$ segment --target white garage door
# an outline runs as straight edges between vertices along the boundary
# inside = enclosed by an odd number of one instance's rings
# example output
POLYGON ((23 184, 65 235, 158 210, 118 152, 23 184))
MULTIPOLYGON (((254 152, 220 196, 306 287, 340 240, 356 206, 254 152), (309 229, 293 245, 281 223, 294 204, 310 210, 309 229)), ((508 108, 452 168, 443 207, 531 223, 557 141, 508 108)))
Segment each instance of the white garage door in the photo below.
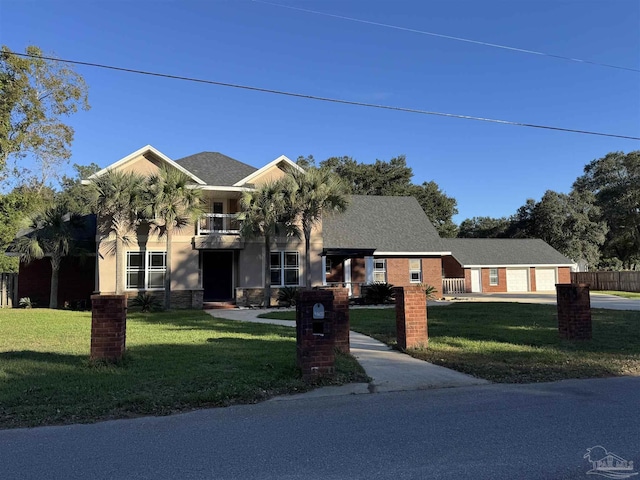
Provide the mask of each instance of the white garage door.
POLYGON ((554 291, 556 282, 556 268, 535 268, 536 290, 539 291, 554 291))
POLYGON ((506 269, 507 292, 524 292, 528 291, 528 280, 529 270, 526 268, 522 269, 506 269))

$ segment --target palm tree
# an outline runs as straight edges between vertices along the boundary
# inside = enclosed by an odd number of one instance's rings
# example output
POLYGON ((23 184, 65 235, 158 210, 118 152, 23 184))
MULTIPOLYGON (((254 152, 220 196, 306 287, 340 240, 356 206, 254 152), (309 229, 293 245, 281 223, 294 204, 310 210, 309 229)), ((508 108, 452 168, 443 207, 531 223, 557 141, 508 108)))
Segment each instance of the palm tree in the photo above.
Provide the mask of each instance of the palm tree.
POLYGON ((124 245, 130 242, 129 235, 139 223, 139 213, 142 206, 141 202, 142 190, 145 180, 141 175, 131 172, 124 172, 117 170, 109 170, 102 175, 92 180, 92 184, 97 193, 97 212, 101 220, 108 219, 109 224, 108 231, 115 236, 116 278, 115 293, 121 295, 124 291, 124 245))
POLYGON ((77 214, 68 214, 61 205, 53 205, 34 217, 31 226, 32 232, 18 238, 11 248, 12 251, 19 254, 23 262, 28 263, 36 259, 49 258, 52 269, 50 285, 50 295, 49 308, 58 308, 58 291, 60 266, 63 258, 71 253, 74 248, 73 230, 82 226, 83 218, 77 214))
POLYGON ((144 216, 149 219, 150 223, 158 232, 160 237, 165 236, 166 242, 166 267, 164 295, 164 307, 170 310, 172 265, 172 241, 174 232, 178 231, 197 220, 202 212, 202 190, 195 186, 188 175, 174 168, 162 167, 159 172, 148 178, 146 185, 144 203, 144 216))
POLYGON ((241 223, 241 233, 243 237, 250 238, 260 237, 264 238, 265 256, 263 265, 265 270, 264 307, 269 307, 271 300, 271 278, 270 263, 271 243, 274 238, 280 235, 291 236, 299 233, 293 222, 292 211, 288 202, 291 197, 287 182, 282 180, 265 183, 255 190, 243 192, 240 202, 241 212, 237 215, 241 223))
POLYGON ((311 276, 310 241, 312 228, 319 222, 324 214, 344 212, 348 205, 348 188, 342 179, 328 169, 309 168, 304 171, 297 169, 288 172, 294 183, 294 191, 291 199, 292 205, 300 221, 305 241, 305 287, 311 287, 311 276))

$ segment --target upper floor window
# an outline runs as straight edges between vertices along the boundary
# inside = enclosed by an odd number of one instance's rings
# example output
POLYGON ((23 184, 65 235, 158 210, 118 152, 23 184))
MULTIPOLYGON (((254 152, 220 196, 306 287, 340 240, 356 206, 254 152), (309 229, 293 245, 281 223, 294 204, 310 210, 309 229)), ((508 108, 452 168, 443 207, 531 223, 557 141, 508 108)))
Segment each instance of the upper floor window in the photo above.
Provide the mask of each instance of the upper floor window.
POLYGON ((300 278, 299 252, 281 251, 283 252, 271 252, 270 259, 270 264, 271 284, 274 286, 299 286, 300 278))
POLYGON ((163 289, 166 272, 166 252, 162 251, 128 251, 126 261, 126 289, 163 289))

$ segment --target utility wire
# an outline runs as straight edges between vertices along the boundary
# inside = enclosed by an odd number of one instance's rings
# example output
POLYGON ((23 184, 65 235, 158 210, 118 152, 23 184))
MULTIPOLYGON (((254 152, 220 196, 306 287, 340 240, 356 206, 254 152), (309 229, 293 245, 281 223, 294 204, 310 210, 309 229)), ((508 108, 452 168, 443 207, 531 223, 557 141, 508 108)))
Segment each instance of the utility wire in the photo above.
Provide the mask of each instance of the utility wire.
POLYGON ((496 48, 535 55, 543 56, 604 67, 630 71, 640 73, 640 69, 610 64, 575 58, 549 53, 497 44, 476 40, 437 33, 377 22, 339 15, 297 7, 269 2, 262 0, 252 0, 253 2, 293 10, 329 17, 361 23, 371 25, 399 30, 414 33, 464 42, 496 48))
POLYGON ((412 113, 480 121, 509 125, 559 131, 634 140, 640 140, 640 137, 574 129, 544 125, 517 122, 466 115, 447 113, 410 108, 353 101, 305 94, 231 83, 182 76, 121 67, 96 63, 12 52, 3 52, 1 53, 25 57, 38 58, 47 60, 64 62, 70 64, 86 66, 157 77, 221 86, 299 98, 349 105, 412 113))

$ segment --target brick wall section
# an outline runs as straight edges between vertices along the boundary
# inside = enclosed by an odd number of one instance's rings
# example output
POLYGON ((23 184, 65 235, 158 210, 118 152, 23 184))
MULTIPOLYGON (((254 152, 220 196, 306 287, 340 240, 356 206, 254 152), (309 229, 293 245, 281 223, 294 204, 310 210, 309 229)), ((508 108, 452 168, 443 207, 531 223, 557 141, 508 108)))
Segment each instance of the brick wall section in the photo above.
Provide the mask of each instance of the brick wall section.
POLYGON ((558 284, 567 284, 571 283, 571 272, 570 267, 559 267, 558 270, 558 284))
POLYGON ((481 270, 482 292, 488 293, 495 292, 507 292, 506 272, 506 268, 498 268, 498 285, 490 285, 490 268, 482 268, 481 270))
POLYGON ((592 337, 592 327, 589 288, 587 284, 556 284, 557 298, 558 324, 559 335, 562 339, 571 340, 590 340, 592 337))
POLYGON ((91 295, 92 309, 91 342, 90 356, 91 360, 98 360, 117 361, 121 360, 125 350, 126 336, 126 313, 127 297, 124 295, 91 295))
POLYGON ((423 258, 421 263, 422 271, 422 283, 430 285, 435 287, 437 292, 435 294, 437 298, 442 297, 442 263, 441 258, 423 258))
POLYGON ((465 286, 465 290, 467 293, 471 293, 472 291, 471 273, 471 269, 466 268, 468 269, 464 269, 465 286))
POLYGON ((406 286, 410 285, 409 276, 409 262, 407 258, 386 258, 387 279, 387 283, 397 286, 406 286))
POLYGON ((350 343, 349 334, 350 330, 349 309, 349 302, 348 289, 340 287, 328 287, 324 288, 333 292, 333 307, 335 327, 335 344, 337 349, 344 353, 350 353, 350 343))
POLYGON ((529 289, 532 293, 533 292, 537 291, 536 282, 536 271, 535 267, 529 269, 529 276, 530 274, 529 281, 529 289))
POLYGON ((296 307, 296 331, 297 363, 302 372, 304 382, 312 382, 322 377, 331 377, 335 375, 335 350, 336 342, 333 303, 333 293, 330 289, 318 290, 305 290, 300 291, 299 297, 296 307), (324 321, 316 320, 321 326, 321 332, 314 333, 313 305, 320 302, 325 308, 325 317, 324 321))
POLYGON ((397 340, 398 346, 403 350, 420 346, 427 346, 428 341, 426 296, 423 288, 419 286, 411 286, 409 287, 395 287, 396 309, 396 318, 397 340))

